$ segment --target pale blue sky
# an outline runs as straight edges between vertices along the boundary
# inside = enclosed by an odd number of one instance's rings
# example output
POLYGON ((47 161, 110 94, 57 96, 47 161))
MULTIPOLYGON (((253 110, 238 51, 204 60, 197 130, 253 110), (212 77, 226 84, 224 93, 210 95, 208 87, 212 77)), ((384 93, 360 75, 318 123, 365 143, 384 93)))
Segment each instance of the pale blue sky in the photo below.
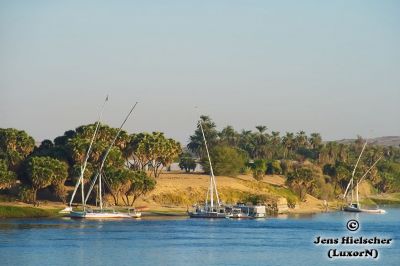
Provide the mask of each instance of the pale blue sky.
POLYGON ((238 129, 251 129, 260 123, 280 132, 291 131, 320 132, 325 139, 350 138, 360 134, 366 137, 400 134, 400 1, 142 1, 0 1, 0 127, 14 127, 25 130, 38 140, 57 137, 67 130, 96 120, 98 110, 106 94, 110 94, 110 102, 105 111, 104 122, 117 127, 135 100, 140 102, 134 116, 125 127, 130 132, 159 130, 185 143, 194 129, 197 116, 194 106, 199 106, 202 112, 211 116, 220 128, 229 124, 238 129))

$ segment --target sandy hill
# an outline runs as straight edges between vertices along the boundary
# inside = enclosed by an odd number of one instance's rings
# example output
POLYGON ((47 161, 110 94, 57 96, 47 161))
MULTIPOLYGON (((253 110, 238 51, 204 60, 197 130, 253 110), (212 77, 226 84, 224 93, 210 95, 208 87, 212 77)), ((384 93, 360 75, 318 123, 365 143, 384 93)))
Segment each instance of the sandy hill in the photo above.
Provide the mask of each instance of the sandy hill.
MULTIPOLYGON (((399 147, 400 145, 400 136, 385 136, 381 137, 367 139, 370 144, 384 146, 392 146, 399 147)), ((356 140, 354 139, 344 139, 336 141, 339 143, 349 144, 354 142, 356 140)))

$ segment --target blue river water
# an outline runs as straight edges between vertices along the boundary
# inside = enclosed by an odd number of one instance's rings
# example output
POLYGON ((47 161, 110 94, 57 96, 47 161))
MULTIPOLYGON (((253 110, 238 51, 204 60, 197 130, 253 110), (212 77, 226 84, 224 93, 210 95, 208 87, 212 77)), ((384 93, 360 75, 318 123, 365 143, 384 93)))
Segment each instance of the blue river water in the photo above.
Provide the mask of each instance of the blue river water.
POLYGON ((385 265, 400 265, 400 208, 387 208, 387 214, 357 214, 338 212, 298 216, 283 216, 257 220, 241 220, 219 219, 215 220, 179 218, 104 221, 72 220, 68 218, 48 219, 0 219, 0 265, 209 265, 385 265), (317 236, 340 239, 344 236, 391 238, 393 243, 389 245, 317 245, 313 243, 317 236), (329 259, 327 255, 329 249, 354 250, 376 249, 379 254, 377 259, 358 257, 329 259), (347 221, 351 219, 359 220, 360 228, 355 232, 350 232, 346 227, 347 221))

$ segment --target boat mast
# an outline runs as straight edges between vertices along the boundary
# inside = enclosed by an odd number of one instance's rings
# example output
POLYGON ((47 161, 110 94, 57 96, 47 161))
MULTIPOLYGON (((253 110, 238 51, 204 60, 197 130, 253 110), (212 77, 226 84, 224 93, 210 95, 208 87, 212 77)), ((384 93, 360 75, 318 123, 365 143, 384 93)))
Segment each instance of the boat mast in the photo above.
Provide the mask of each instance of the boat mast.
POLYGON ((204 132, 201 119, 199 121, 199 125, 201 130, 207 154, 210 168, 210 189, 209 187, 210 195, 210 201, 211 209, 213 209, 214 205, 214 188, 217 200, 218 206, 220 206, 220 202, 218 193, 216 185, 215 178, 214 174, 211 160, 209 152, 207 143, 204 132))
POLYGON ((84 173, 86 169, 88 160, 90 155, 91 151, 95 138, 97 134, 100 123, 106 102, 108 101, 108 94, 107 96, 101 108, 101 109, 96 125, 94 133, 91 139, 90 144, 86 153, 86 155, 83 166, 81 166, 81 169, 80 176, 76 185, 75 186, 71 199, 69 203, 69 207, 73 206, 72 205, 73 200, 80 184, 81 184, 81 189, 82 205, 85 210, 85 203, 84 186, 84 182, 83 177, 84 179, 84 173))
POLYGON ((364 174, 357 182, 356 187, 357 204, 359 207, 359 190, 358 192, 359 185, 361 182, 372 169, 382 158, 382 156, 380 156, 373 164, 364 174))
POLYGON ((115 143, 119 135, 122 130, 122 128, 135 108, 138 103, 139 102, 136 102, 122 123, 117 132, 111 144, 104 155, 99 169, 98 172, 93 181, 86 197, 85 201, 85 205, 91 192, 98 177, 99 179, 99 201, 101 211, 103 209, 102 196, 102 170, 104 166, 106 159, 108 155, 115 143))
POLYGON ((362 151, 361 151, 356 163, 354 167, 350 181, 347 186, 344 194, 343 198, 346 198, 348 190, 350 187, 351 185, 351 204, 353 200, 353 192, 354 178, 355 172, 361 157, 367 144, 367 141, 366 141, 363 146, 362 151))

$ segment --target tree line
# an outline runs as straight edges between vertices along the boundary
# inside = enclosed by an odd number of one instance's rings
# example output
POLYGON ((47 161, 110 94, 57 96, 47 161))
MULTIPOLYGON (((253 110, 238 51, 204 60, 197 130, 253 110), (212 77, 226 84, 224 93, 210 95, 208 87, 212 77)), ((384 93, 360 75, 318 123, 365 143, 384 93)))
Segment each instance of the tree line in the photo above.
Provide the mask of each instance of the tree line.
MULTIPOLYGON (((238 132, 231 126, 227 126, 219 131, 210 117, 202 116, 201 121, 210 149, 210 155, 217 175, 236 175, 240 173, 251 173, 255 179, 260 180, 266 174, 275 174, 287 176, 287 185, 296 192, 302 200, 307 192, 317 197, 326 199, 337 197, 342 194, 351 176, 354 165, 362 149, 365 140, 358 136, 354 143, 346 144, 333 141, 324 141, 319 133, 312 133, 308 136, 303 130, 296 133, 287 132, 283 136, 277 131, 268 131, 267 126, 257 125, 254 130, 243 130, 238 132)), ((377 192, 394 192, 400 191, 400 147, 387 147, 372 145, 367 145, 354 177, 359 178, 380 156, 384 157, 368 175, 368 179, 377 192)), ((189 171, 186 162, 193 163, 195 158, 199 158, 204 170, 209 171, 202 134, 198 125, 186 146, 189 152, 183 154, 180 161, 181 167, 189 171)))
MULTIPOLYGON (((0 130, 0 190, 14 191, 24 202, 37 202, 37 191, 48 188, 54 195, 65 203, 68 195, 66 185, 74 185, 78 178, 92 137, 95 129, 95 124, 81 125, 74 130, 68 130, 61 136, 56 137, 53 141, 49 140, 43 140, 39 146, 35 146, 35 140, 24 131, 10 128, 0 130)), ((160 132, 129 134, 123 130, 111 149, 106 161, 103 174, 106 192, 110 194, 114 200, 114 204, 119 205, 121 198, 125 205, 132 206, 136 199, 155 188, 157 178, 165 167, 168 167, 181 152, 181 146, 179 142, 167 137, 160 132)), ((84 178, 86 183, 90 182, 99 167, 105 153, 119 129, 102 124, 99 129, 88 160, 84 178)))

